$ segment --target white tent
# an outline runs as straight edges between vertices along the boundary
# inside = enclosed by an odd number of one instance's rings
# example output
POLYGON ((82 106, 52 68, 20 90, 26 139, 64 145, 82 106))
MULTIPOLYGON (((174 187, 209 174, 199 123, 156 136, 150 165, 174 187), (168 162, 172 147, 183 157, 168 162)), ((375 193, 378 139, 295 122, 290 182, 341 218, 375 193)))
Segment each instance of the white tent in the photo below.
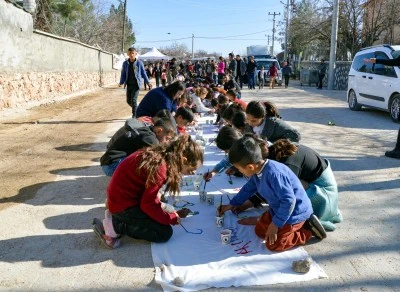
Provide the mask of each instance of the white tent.
POLYGON ((139 57, 142 60, 160 60, 164 59, 165 60, 169 60, 170 58, 169 56, 162 54, 159 50, 158 52, 157 48, 153 47, 150 51, 144 54, 139 57))

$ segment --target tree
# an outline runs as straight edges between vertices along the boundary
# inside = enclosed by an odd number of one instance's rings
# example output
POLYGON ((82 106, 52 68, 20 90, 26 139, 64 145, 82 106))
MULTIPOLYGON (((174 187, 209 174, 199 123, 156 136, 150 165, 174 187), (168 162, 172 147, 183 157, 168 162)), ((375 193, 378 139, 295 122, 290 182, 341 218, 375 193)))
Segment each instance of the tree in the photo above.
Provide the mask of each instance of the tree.
POLYGON ((65 37, 66 33, 67 25, 67 21, 72 21, 78 18, 78 16, 82 14, 84 10, 84 7, 88 1, 89 0, 69 0, 61 2, 60 2, 55 5, 56 7, 56 12, 58 12, 64 20, 63 34, 65 37))
POLYGON ((161 46, 160 51, 164 54, 169 56, 174 57, 181 59, 186 57, 187 56, 191 55, 191 52, 190 52, 185 44, 174 42, 174 43, 168 46, 162 47, 161 46))

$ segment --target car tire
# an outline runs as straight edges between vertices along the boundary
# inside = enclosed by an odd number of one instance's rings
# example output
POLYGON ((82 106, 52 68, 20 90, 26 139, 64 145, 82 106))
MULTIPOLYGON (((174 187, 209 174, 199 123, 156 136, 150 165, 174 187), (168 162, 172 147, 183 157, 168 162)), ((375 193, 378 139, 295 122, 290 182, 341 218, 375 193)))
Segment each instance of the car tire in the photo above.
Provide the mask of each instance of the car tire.
POLYGON ((361 110, 362 106, 358 103, 355 91, 354 90, 350 90, 348 96, 348 103, 349 109, 353 111, 357 111, 361 110))
POLYGON ((389 106, 389 110, 390 116, 393 122, 400 123, 400 117, 399 119, 400 113, 400 94, 396 94, 390 99, 389 106))

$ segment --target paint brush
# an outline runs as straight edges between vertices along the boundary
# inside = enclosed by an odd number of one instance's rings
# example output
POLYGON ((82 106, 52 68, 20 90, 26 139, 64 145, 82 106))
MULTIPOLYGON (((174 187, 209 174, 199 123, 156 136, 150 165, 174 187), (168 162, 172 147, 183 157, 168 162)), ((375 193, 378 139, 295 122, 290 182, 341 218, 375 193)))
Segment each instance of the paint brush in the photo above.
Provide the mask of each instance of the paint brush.
MULTIPOLYGON (((207 181, 208 180, 205 180, 204 187, 203 186, 203 190, 204 192, 206 187, 207 181)), ((209 174, 209 170, 208 168, 207 175, 208 177, 209 174)))
POLYGON ((221 213, 222 203, 222 194, 220 198, 220 203, 218 211, 219 215, 221 213))
POLYGON ((229 182, 232 186, 233 182, 230 174, 229 175, 229 182))

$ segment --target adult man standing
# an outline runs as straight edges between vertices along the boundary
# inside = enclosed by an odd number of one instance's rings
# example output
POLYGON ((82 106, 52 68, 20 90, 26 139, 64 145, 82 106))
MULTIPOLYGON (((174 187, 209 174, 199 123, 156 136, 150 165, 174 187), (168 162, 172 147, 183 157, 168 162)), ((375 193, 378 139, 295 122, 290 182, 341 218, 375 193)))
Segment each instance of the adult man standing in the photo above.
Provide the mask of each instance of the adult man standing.
POLYGON ((255 89, 255 74, 257 66, 257 64, 255 61, 254 56, 252 56, 249 58, 249 62, 247 63, 247 67, 248 81, 248 85, 249 89, 255 89))
POLYGON ((229 60, 229 64, 228 68, 230 71, 230 75, 233 77, 231 78, 236 78, 237 72, 237 63, 235 59, 234 60, 234 55, 233 53, 229 53, 229 57, 228 55, 229 60))
POLYGON ((285 80, 285 88, 288 88, 290 76, 292 75, 292 69, 289 63, 290 62, 286 62, 285 64, 284 62, 284 67, 282 69, 282 74, 285 80))
POLYGON ((127 52, 129 59, 125 61, 122 66, 121 77, 120 76, 119 88, 123 85, 126 90, 127 103, 131 106, 132 110, 132 116, 134 119, 136 112, 137 104, 137 100, 140 88, 142 78, 144 79, 144 83, 148 85, 150 90, 152 87, 150 83, 149 79, 145 71, 143 62, 137 59, 137 53, 136 48, 130 47, 127 52))
POLYGON ((241 59, 240 55, 236 55, 236 72, 237 72, 235 80, 240 86, 241 90, 242 89, 243 83, 243 76, 246 72, 246 63, 241 59))
POLYGON ((327 64, 324 59, 321 59, 321 62, 319 66, 318 67, 318 79, 319 77, 318 85, 317 89, 322 89, 323 81, 324 78, 326 73, 327 68, 327 64))

